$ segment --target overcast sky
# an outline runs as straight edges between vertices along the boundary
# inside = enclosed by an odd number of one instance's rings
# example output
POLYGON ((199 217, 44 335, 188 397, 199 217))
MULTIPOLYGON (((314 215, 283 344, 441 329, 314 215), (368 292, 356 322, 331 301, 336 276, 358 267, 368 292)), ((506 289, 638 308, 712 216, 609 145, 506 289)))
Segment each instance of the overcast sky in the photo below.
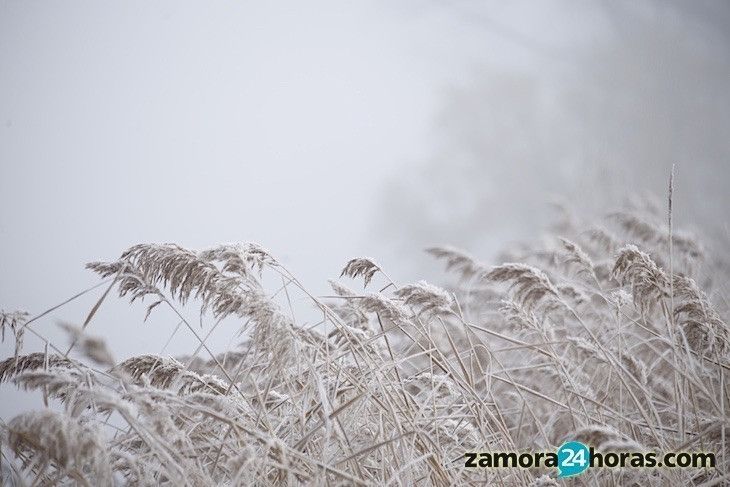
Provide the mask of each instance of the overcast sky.
MULTIPOLYGON (((420 1, 392 6, 390 2, 239 2, 202 4, 175 2, 2 2, 0 13, 0 290, 3 307, 39 311, 96 282, 83 265, 90 260, 115 258, 122 250, 137 242, 176 242, 194 249, 231 241, 256 241, 267 247, 306 282, 321 290, 325 278, 334 277, 348 258, 389 246, 368 236, 383 182, 399 175, 399 167, 422 158, 431 151, 434 121, 445 88, 467 82, 480 57, 511 64, 527 63, 523 50, 469 20, 469 9, 450 11, 420 1)), ((499 5, 493 14, 508 19, 518 13, 499 5)), ((527 29, 541 14, 529 11, 522 14, 527 29)), ((557 27, 551 37, 561 38, 557 27)))

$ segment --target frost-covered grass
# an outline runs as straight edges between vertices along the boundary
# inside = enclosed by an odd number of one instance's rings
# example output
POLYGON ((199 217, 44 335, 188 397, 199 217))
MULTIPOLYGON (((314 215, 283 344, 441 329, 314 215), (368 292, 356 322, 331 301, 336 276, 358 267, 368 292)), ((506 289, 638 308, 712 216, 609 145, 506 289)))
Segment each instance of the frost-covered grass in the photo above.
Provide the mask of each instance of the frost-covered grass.
POLYGON ((3 333, 17 340, 17 353, 0 363, 0 380, 42 392, 46 403, 63 404, 55 408, 39 407, 2 422, 2 474, 9 485, 79 484, 254 485, 285 484, 350 485, 452 485, 486 481, 491 485, 721 485, 727 481, 728 369, 730 362, 726 295, 728 246, 714 246, 672 230, 664 215, 649 205, 611 214, 595 223, 566 220, 535 244, 508 249, 501 265, 492 266, 454 248, 428 249, 448 271, 440 283, 394 283, 373 259, 360 258, 347 262, 331 296, 314 297, 268 252, 256 244, 226 245, 199 252, 172 245, 142 244, 126 250, 118 260, 88 265, 124 297, 144 302, 139 319, 169 307, 197 342, 187 357, 141 355, 116 363, 103 340, 84 327, 66 327, 74 345, 52 343, 33 353, 22 348, 23 334, 42 336, 32 315, 18 312, 1 314, 3 333), (717 454, 716 469, 594 470, 569 481, 556 480, 553 470, 465 470, 465 451, 553 451, 565 440, 582 440, 600 450, 710 451, 717 454), (211 330, 185 320, 181 308, 197 303, 216 319, 213 328, 236 324, 244 341, 228 351, 210 350, 205 337, 211 330), (304 326, 294 320, 297 307, 318 308, 322 323, 304 326))

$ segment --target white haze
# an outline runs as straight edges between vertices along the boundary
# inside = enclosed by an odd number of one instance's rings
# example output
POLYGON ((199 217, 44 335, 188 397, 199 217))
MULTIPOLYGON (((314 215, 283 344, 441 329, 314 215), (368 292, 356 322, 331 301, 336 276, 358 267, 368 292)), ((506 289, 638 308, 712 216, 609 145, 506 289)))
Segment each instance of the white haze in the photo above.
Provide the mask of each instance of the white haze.
MULTIPOLYGON (((90 260, 110 260, 137 242, 175 242, 195 249, 232 241, 255 241, 268 248, 313 291, 322 294, 348 258, 371 254, 400 279, 419 277, 413 266, 425 244, 455 243, 488 258, 504 241, 529 235, 548 222, 546 200, 555 195, 581 196, 581 207, 600 207, 627 186, 663 190, 669 165, 678 163, 680 198, 688 212, 726 219, 728 170, 728 9, 720 2, 646 4, 637 10, 630 2, 281 2, 1 2, 0 11, 0 309, 39 313, 99 281, 82 266, 90 260), (611 191, 597 191, 598 180, 611 191)), ((106 337, 117 357, 160 351, 174 326, 169 316, 155 317, 143 325, 144 306, 129 308, 110 296, 90 325, 91 332, 106 337)), ((55 320, 81 323, 99 295, 97 290, 46 316, 35 328, 61 342, 55 320)), ((183 336, 166 350, 170 353, 189 353, 195 342, 183 336)), ((3 400, 2 415, 15 407, 3 400)), ((13 351, 5 342, 3 359, 13 351)), ((28 347, 40 345, 29 336, 28 347)))

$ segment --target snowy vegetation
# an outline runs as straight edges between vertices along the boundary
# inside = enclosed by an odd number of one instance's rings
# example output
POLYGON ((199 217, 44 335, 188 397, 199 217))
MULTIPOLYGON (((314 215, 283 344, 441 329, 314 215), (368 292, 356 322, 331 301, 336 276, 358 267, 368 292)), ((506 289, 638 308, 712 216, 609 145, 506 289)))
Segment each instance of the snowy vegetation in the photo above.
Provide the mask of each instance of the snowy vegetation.
MULTIPOLYGON (((500 265, 490 265, 453 247, 427 249, 447 270, 441 283, 394 283, 372 258, 356 258, 346 264, 330 296, 313 296, 265 249, 255 244, 225 245, 197 252, 170 244, 141 244, 128 249, 116 260, 87 265, 122 297, 145 306, 139 309, 140 319, 167 306, 196 341, 187 357, 141 355, 116 362, 104 341, 85 325, 67 327, 72 345, 47 342, 44 350, 24 350, 23 335, 44 336, 36 325, 45 318, 18 311, 0 315, 4 339, 16 339, 16 354, 0 362, 0 381, 41 392, 46 404, 1 422, 2 475, 6 485, 281 485, 453 485, 487 481, 491 485, 721 485, 728 481, 727 434, 730 401, 727 378, 730 361, 726 293, 729 271, 724 254, 729 247, 674 231, 664 212, 645 202, 587 223, 567 217, 536 243, 507 249, 500 265), (465 469, 466 451, 550 451, 570 439, 583 441, 601 451, 709 451, 717 454, 716 469, 592 470, 568 483, 557 479, 550 469, 465 469), (242 342, 230 350, 211 350, 205 339, 211 331, 186 320, 180 308, 198 305, 221 326, 239 326, 242 342), (293 319, 297 307, 316 307, 322 322, 305 326, 293 319)), ((105 292, 88 317, 114 295, 105 292)))

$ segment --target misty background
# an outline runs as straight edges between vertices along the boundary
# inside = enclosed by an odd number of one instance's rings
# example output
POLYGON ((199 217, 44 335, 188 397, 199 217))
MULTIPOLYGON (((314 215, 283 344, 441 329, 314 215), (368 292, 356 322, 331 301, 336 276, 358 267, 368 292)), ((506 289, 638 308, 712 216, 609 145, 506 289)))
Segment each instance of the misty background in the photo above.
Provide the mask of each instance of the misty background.
MULTIPOLYGON (((677 167, 675 203, 677 226, 710 228, 727 233, 730 169, 730 4, 722 1, 552 1, 250 2, 0 2, 0 309, 24 309, 34 316, 99 282, 83 265, 92 260, 114 260, 130 245, 142 242, 171 242, 198 249, 226 242, 253 241, 264 245, 315 294, 328 293, 327 278, 335 278, 348 258, 371 255, 398 281, 437 277, 421 249, 448 242, 488 261, 509 242, 536 237, 555 215, 549 203, 558 200, 577 213, 599 214, 619 205, 628 196, 645 192, 664 196, 671 164, 677 167)), ((142 324, 145 309, 110 296, 90 325, 89 333, 104 336, 117 357, 161 352, 176 323, 163 313, 142 324)), ((60 320, 81 324, 104 288, 86 294, 35 323, 34 328, 60 344, 66 339, 55 324, 60 320)), ((0 414, 3 418, 24 399, 5 384, 0 414)), ((195 344, 190 336, 181 336, 164 350, 170 354, 189 353, 195 344)), ((13 355, 12 345, 5 340, 1 359, 13 355)), ((27 350, 39 349, 39 341, 27 336, 27 350)))

